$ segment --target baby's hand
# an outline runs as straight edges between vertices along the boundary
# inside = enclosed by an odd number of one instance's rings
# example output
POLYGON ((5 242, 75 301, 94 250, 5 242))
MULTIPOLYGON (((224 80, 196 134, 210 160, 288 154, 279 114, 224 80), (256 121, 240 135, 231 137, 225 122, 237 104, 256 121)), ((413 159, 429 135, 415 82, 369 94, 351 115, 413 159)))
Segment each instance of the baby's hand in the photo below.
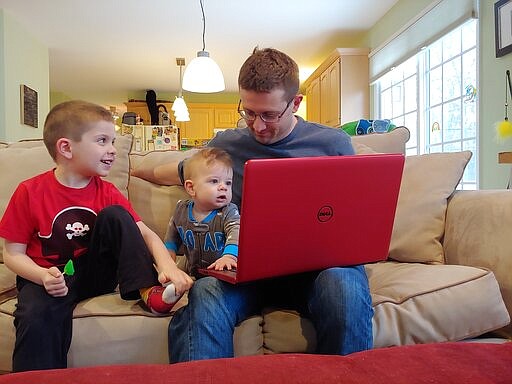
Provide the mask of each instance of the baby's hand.
POLYGON ((225 270, 224 269, 230 270, 237 267, 237 258, 231 255, 223 255, 222 257, 218 259, 213 263, 209 266, 208 265, 207 269, 221 270, 225 270))
POLYGON ((43 275, 42 280, 43 285, 49 295, 56 297, 61 297, 66 296, 68 292, 68 288, 65 281, 64 276, 57 267, 52 267, 47 270, 47 272, 43 275))

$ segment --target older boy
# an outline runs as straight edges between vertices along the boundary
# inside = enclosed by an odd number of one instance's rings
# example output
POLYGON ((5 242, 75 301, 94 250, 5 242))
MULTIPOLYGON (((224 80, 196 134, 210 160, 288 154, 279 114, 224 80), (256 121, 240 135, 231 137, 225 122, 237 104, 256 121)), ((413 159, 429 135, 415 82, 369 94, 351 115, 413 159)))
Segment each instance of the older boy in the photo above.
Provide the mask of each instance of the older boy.
POLYGON ((46 147, 56 164, 55 168, 21 183, 13 194, 0 224, 0 237, 5 239, 4 261, 7 267, 17 274, 18 302, 15 314, 16 340, 13 355, 13 371, 20 371, 38 369, 65 368, 72 335, 72 311, 78 301, 113 291, 119 282, 120 295, 125 299, 142 298, 152 312, 167 313, 174 303, 162 302, 162 283, 173 282, 178 292, 183 292, 191 287, 192 279, 178 268, 169 256, 162 241, 140 219, 127 200, 112 184, 101 179, 109 173, 116 156, 114 123, 110 112, 101 106, 81 101, 70 101, 58 105, 51 110, 45 121, 43 136, 46 147), (64 266, 71 260, 75 266, 75 274, 64 275, 64 266), (152 268, 155 262, 158 273, 152 268))

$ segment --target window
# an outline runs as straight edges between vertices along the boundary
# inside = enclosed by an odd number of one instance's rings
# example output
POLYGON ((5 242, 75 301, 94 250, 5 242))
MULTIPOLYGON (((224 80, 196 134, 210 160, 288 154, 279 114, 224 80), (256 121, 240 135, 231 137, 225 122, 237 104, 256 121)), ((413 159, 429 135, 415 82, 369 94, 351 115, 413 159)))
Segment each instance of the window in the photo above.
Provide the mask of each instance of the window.
POLYGON ((374 87, 375 93, 374 118, 389 119, 397 126, 404 125, 412 132, 406 150, 408 155, 442 152, 452 152, 464 150, 470 150, 473 154, 458 189, 478 189, 478 100, 476 96, 477 84, 477 19, 471 19, 433 43, 377 80, 374 87))

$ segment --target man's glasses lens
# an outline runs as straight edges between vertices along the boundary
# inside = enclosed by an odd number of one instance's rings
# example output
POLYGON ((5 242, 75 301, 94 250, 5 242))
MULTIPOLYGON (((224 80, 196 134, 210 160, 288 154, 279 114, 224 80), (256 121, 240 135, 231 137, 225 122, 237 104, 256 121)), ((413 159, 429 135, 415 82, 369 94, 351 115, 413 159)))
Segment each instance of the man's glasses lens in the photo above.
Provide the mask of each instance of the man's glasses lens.
POLYGON ((238 112, 242 118, 246 120, 251 122, 255 121, 258 115, 262 121, 266 123, 275 123, 279 121, 286 111, 290 105, 293 100, 292 98, 287 104, 285 108, 282 113, 278 114, 274 112, 264 112, 260 114, 256 114, 255 112, 245 110, 240 108, 241 100, 239 101, 238 112))

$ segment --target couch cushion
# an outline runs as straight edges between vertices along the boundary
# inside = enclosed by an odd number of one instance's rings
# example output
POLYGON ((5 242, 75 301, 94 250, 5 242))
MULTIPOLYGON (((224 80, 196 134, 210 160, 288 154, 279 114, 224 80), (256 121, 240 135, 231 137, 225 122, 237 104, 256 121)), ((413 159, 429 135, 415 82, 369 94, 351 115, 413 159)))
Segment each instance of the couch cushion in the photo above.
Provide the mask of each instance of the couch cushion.
POLYGON ((351 136, 353 146, 356 153, 370 153, 374 152, 379 153, 400 153, 405 154, 405 145, 410 137, 410 131, 405 127, 401 126, 387 133, 374 133, 365 135, 351 136), (367 150, 371 147, 371 151, 367 150))
POLYGON ((450 153, 437 153, 406 157, 390 247, 389 259, 405 262, 444 263, 443 247, 441 243, 445 227, 445 218, 448 198, 452 195, 462 177, 465 167, 472 156, 470 151, 450 153))
MULTIPOLYGON (((375 348, 407 344, 455 341, 474 337, 499 328, 508 323, 508 314, 501 298, 499 287, 492 272, 480 268, 450 265, 429 265, 413 263, 399 263, 390 261, 366 265, 374 310, 373 327, 375 348)), ((265 312, 263 317, 264 347, 266 353, 309 352, 314 351, 316 340, 315 332, 310 320, 300 317, 296 311, 271 310, 265 312)))
MULTIPOLYGON (((503 189, 495 190, 457 191, 451 199, 447 209, 445 235, 443 241, 444 249, 447 263, 452 264, 471 265, 483 267, 493 270, 499 283, 504 301, 511 314, 512 312, 512 242, 510 238, 510 228, 512 228, 512 191, 503 189)), ((499 333, 512 340, 512 323, 504 329, 500 329, 499 333)))
MULTIPOLYGON (((54 167, 55 165, 47 151, 42 140, 25 140, 10 144, 4 147, 0 147, 0 173, 2 180, 0 184, 0 217, 2 216, 9 201, 12 194, 20 182, 54 167)), ((117 156, 111 171, 106 179, 115 184, 120 191, 126 196, 128 196, 129 167, 129 153, 131 146, 132 135, 123 136, 117 135, 116 142, 117 156)), ((2 260, 3 240, 0 243, 0 261, 2 260)))
POLYGON ((13 297, 17 294, 16 287, 16 275, 11 271, 2 263, 0 263, 0 303, 2 303, 8 299, 13 297))
MULTIPOLYGON (((141 364, 145 363, 168 364, 168 356, 167 329, 171 316, 155 316, 142 308, 139 301, 123 301, 118 294, 112 293, 86 300, 78 304, 74 311, 72 343, 68 355, 68 363, 70 367, 75 367, 104 364, 141 364)), ((11 359, 15 338, 15 331, 13 323, 13 313, 15 309, 16 299, 12 298, 0 305, 0 357, 0 371, 11 371, 11 359)), ((185 294, 172 310, 177 310, 188 302, 185 294)))

